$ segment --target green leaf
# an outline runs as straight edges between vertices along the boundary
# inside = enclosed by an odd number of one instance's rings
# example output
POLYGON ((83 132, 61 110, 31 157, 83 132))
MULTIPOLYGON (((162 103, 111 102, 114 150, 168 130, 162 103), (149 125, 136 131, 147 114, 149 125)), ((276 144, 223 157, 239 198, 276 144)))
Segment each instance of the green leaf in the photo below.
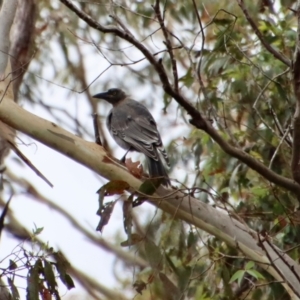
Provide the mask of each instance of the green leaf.
POLYGON ((160 272, 159 273, 159 277, 163 286, 165 291, 165 295, 166 295, 170 296, 170 299, 180 299, 180 292, 178 288, 175 285, 164 273, 160 272))
POLYGON ((268 189, 263 187, 256 186, 251 188, 251 193, 255 196, 259 197, 263 197, 268 193, 268 189))
POLYGON ((255 263, 253 261, 249 261, 249 263, 248 261, 245 267, 246 270, 252 269, 254 267, 255 263))
POLYGON ((9 270, 14 270, 18 268, 17 263, 16 265, 16 261, 15 263, 14 261, 10 259, 9 262, 9 270))
POLYGON ((160 249, 155 243, 148 239, 146 239, 144 243, 145 252, 146 254, 146 258, 150 265, 153 269, 160 270, 162 269, 163 257, 160 249))
POLYGON ((38 227, 34 224, 35 227, 33 231, 33 235, 36 235, 34 236, 38 235, 43 231, 44 227, 38 227))
POLYGON ((263 279, 265 278, 261 273, 256 270, 246 270, 247 273, 252 276, 256 278, 257 279, 263 279))
POLYGON ((12 279, 8 277, 8 279, 7 277, 8 283, 10 287, 12 298, 12 300, 19 300, 20 298, 20 296, 18 290, 14 284, 13 280, 12 279))
POLYGON ((187 73, 178 80, 182 82, 183 82, 185 86, 189 88, 194 82, 195 79, 194 78, 192 75, 192 68, 189 68, 187 73))
POLYGON ((75 287, 74 281, 73 280, 70 275, 66 273, 65 276, 65 283, 67 287, 69 290, 75 287))
POLYGON ((246 271, 244 270, 239 270, 235 272, 230 279, 229 283, 231 283, 235 281, 237 281, 239 286, 243 278, 246 271))
POLYGON ((191 230, 190 229, 188 236, 187 243, 187 247, 189 248, 193 246, 194 246, 197 241, 197 239, 193 231, 191 230))
MULTIPOLYGON (((139 188, 139 191, 144 194, 147 195, 153 195, 160 184, 162 180, 160 179, 148 179, 144 181, 139 188)), ((136 203, 142 203, 145 199, 146 201, 147 197, 142 195, 141 195, 133 202, 136 203)), ((137 206, 135 203, 134 206, 137 206)))
POLYGON ((130 241, 132 230, 132 210, 133 194, 129 196, 128 199, 123 202, 123 213, 124 229, 127 234, 129 243, 130 241))
POLYGON ((102 232, 104 226, 108 224, 109 221, 113 210, 115 205, 116 201, 113 201, 106 203, 102 208, 100 212, 98 209, 97 213, 101 218, 96 228, 96 231, 98 231, 102 232))
POLYGON ((69 265, 69 263, 66 259, 62 254, 61 252, 57 252, 53 254, 57 262, 54 265, 56 268, 61 280, 68 289, 70 289, 74 287, 75 286, 73 281, 71 277, 67 273, 67 269, 69 265))
POLYGON ((57 284, 56 282, 54 273, 52 265, 46 260, 43 261, 44 265, 44 272, 45 280, 51 293, 53 293, 56 289, 57 284))
POLYGON ((27 292, 26 299, 29 300, 39 300, 39 288, 40 284, 39 279, 39 275, 38 268, 34 267, 30 269, 27 276, 27 292))

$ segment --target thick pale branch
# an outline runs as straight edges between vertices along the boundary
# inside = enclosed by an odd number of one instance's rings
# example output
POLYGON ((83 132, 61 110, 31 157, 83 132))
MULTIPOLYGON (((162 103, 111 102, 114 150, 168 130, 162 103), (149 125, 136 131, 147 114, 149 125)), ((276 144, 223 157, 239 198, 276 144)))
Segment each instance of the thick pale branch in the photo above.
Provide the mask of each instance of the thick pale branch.
MULTIPOLYGON (((5 73, 7 68, 9 56, 10 38, 10 32, 14 19, 17 6, 17 0, 5 0, 2 4, 0 15, 0 82, 7 76, 9 72, 5 73)), ((14 131, 7 127, 6 124, 0 123, 0 164, 2 164, 4 159, 9 152, 10 146, 8 142, 14 143, 14 139, 15 135, 14 131)), ((9 94, 10 97, 12 97, 12 90, 7 87, 6 90, 9 94)), ((0 90, 0 102, 3 95, 0 90)))
POLYGON ((154 68, 159 76, 164 88, 165 92, 174 98, 187 112, 192 118, 189 122, 197 128, 205 131, 216 141, 225 152, 241 161, 257 172, 269 181, 297 194, 300 195, 300 186, 291 180, 277 174, 269 169, 263 164, 241 150, 233 147, 224 140, 213 127, 209 121, 205 120, 198 110, 185 99, 185 97, 175 90, 170 83, 167 75, 161 62, 154 57, 148 49, 131 35, 128 35, 126 32, 114 27, 107 27, 103 26, 94 20, 87 14, 74 6, 70 0, 59 0, 63 3, 75 13, 91 27, 105 33, 113 34, 129 42, 142 52, 147 59, 154 68))
POLYGON ((298 26, 297 35, 293 66, 293 82, 296 101, 296 108, 293 120, 293 152, 291 164, 292 171, 293 177, 296 182, 300 183, 300 1, 298 0, 297 11, 298 26))
MULTIPOLYGON (((297 278, 291 270, 292 267, 296 272, 300 274, 300 267, 289 256, 283 253, 274 246, 275 251, 269 246, 269 242, 265 242, 264 248, 258 246, 257 233, 253 231, 241 223, 222 212, 196 199, 178 191, 174 193, 161 187, 156 194, 157 199, 148 200, 153 204, 159 207, 165 211, 198 227, 221 239, 233 247, 237 247, 249 258, 261 264, 262 267, 279 281, 285 280, 283 284, 292 297, 296 295, 300 296, 300 286, 297 278), (268 255, 264 252, 268 250, 268 255), (272 265, 276 266, 276 270, 272 265), (280 273, 276 271, 280 269, 280 273)), ((96 172, 100 175, 110 180, 126 180, 132 188, 131 191, 137 190, 141 183, 138 179, 131 175, 124 167, 108 157, 102 148, 94 143, 85 141, 78 137, 64 130, 55 124, 38 117, 26 111, 10 100, 4 99, 0 105, 0 120, 6 123, 10 126, 28 135, 96 172)))

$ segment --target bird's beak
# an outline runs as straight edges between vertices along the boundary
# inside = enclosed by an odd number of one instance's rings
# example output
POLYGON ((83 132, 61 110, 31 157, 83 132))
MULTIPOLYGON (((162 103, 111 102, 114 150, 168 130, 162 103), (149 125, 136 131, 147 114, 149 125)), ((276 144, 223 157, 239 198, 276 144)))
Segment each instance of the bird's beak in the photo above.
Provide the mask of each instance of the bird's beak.
POLYGON ((91 96, 94 98, 102 99, 105 100, 109 99, 109 97, 108 92, 102 92, 104 93, 99 93, 95 95, 91 96))

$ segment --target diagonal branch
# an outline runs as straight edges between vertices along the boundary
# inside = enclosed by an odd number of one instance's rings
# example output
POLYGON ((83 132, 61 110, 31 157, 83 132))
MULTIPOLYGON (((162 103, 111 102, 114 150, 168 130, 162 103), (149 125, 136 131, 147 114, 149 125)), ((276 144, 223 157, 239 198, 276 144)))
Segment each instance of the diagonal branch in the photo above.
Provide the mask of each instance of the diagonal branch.
POLYGON ((165 26, 163 18, 161 14, 160 8, 159 5, 159 0, 156 0, 155 6, 153 6, 155 13, 160 25, 163 32, 167 49, 170 56, 173 73, 174 81, 175 92, 176 90, 178 93, 178 78, 177 65, 176 61, 174 57, 173 49, 169 36, 167 28, 165 26))
MULTIPOLYGON (((195 0, 192 0, 194 9, 198 22, 200 29, 200 31, 202 38, 199 61, 197 68, 197 73, 198 81, 199 83, 205 98, 207 98, 207 94, 206 91, 202 78, 201 73, 202 62, 203 58, 203 53, 205 42, 205 38, 204 29, 202 23, 197 7, 195 0)), ((198 36, 199 32, 197 35, 198 36)))
POLYGON ((132 36, 123 31, 118 28, 112 27, 106 27, 101 25, 84 12, 74 6, 70 0, 59 0, 63 3, 75 13, 90 26, 104 33, 111 33, 129 42, 142 52, 149 62, 155 69, 163 85, 164 91, 175 99, 187 112, 191 117, 190 123, 197 128, 202 130, 209 134, 214 141, 221 147, 223 151, 239 160, 268 180, 273 183, 295 193, 295 194, 300 195, 300 186, 292 180, 279 175, 274 172, 262 163, 243 151, 230 145, 227 141, 220 136, 216 129, 212 126, 210 122, 206 120, 196 108, 190 104, 186 98, 172 87, 170 83, 167 75, 162 65, 147 48, 132 36))
POLYGON ((129 35, 125 32, 118 28, 114 27, 107 27, 103 26, 99 23, 94 20, 87 14, 83 11, 78 8, 69 0, 59 0, 64 4, 91 27, 104 33, 110 33, 115 35, 127 41, 133 45, 142 52, 147 59, 150 63, 155 69, 158 74, 163 85, 164 90, 178 102, 192 117, 198 119, 199 123, 202 119, 204 127, 206 122, 205 122, 200 113, 181 95, 175 91, 172 87, 170 83, 167 75, 160 61, 156 59, 150 51, 134 37, 129 35))
POLYGON ((280 53, 267 42, 252 18, 249 13, 245 5, 243 0, 237 0, 238 4, 242 10, 245 16, 253 30, 265 48, 276 58, 288 66, 291 67, 292 64, 290 60, 280 53))

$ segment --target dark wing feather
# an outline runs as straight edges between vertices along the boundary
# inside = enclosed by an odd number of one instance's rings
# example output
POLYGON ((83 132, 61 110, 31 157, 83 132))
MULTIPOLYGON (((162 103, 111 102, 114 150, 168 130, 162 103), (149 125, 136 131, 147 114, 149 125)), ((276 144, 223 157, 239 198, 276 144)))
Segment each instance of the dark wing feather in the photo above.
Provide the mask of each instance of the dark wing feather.
POLYGON ((165 160, 169 165, 168 157, 163 147, 160 135, 158 131, 154 120, 147 108, 142 105, 138 102, 129 99, 112 109, 107 121, 108 129, 119 145, 124 148, 128 148, 128 145, 136 150, 157 161, 159 160, 157 149, 161 152, 165 160))

